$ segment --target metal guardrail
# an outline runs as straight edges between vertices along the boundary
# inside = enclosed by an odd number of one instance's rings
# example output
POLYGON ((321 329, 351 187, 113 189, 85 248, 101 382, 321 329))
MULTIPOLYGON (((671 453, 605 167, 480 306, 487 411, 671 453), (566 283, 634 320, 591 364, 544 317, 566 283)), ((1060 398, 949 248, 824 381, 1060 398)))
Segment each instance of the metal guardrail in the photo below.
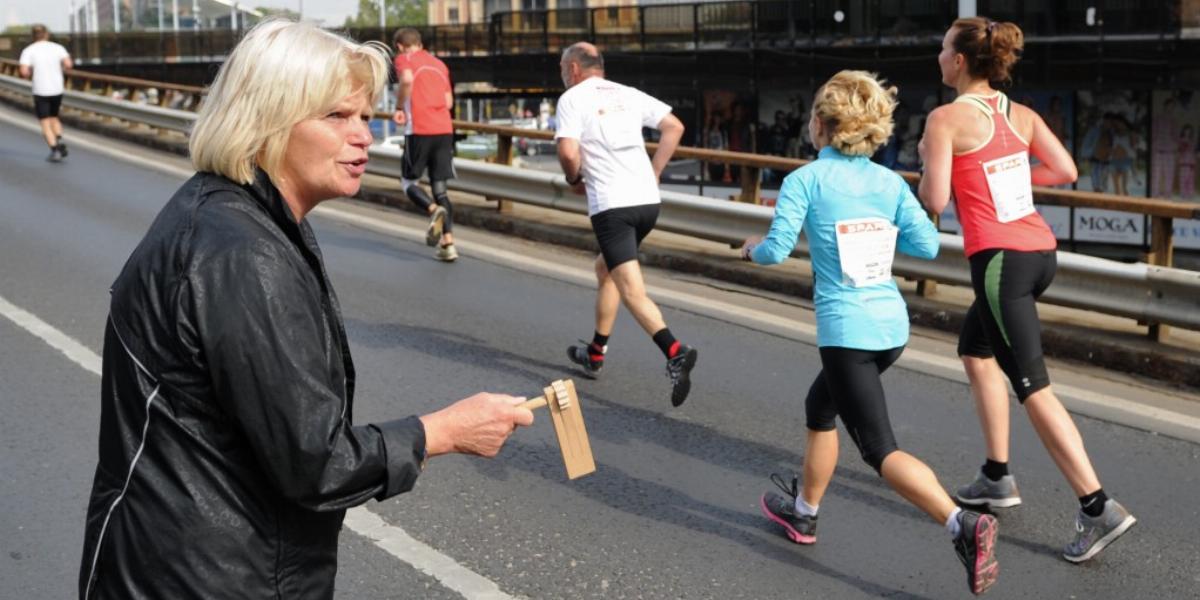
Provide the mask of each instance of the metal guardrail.
MULTIPOLYGON (((1200 330, 1200 272, 1136 263, 1130 264, 1061 251, 1058 255, 1058 274, 1053 284, 1042 297, 1042 301, 1119 316, 1200 330)), ((762 235, 768 230, 774 209, 762 206, 724 201, 662 190, 662 210, 656 229, 722 243, 737 243, 752 235, 762 235)), ((448 182, 451 189, 477 194, 501 196, 516 202, 581 214, 587 213, 586 197, 574 193, 561 175, 465 159, 455 159, 456 178, 448 182)), ((925 279, 970 286, 970 275, 961 236, 941 233, 939 256, 933 260, 924 260, 898 254, 892 269, 895 275, 916 279, 925 279)), ((402 151, 388 147, 373 147, 367 169, 371 173, 392 177, 400 177, 402 151)), ((808 257, 807 245, 801 241, 793 255, 808 257)))
MULTIPOLYGON (((1200 273, 1144 263, 1129 264, 1062 251, 1058 252, 1058 276, 1042 298, 1046 302, 1118 316, 1200 330, 1200 273)), ((450 189, 586 215, 586 198, 573 192, 561 175, 466 159, 454 159, 457 178, 450 181, 450 189)), ((729 202, 663 190, 663 206, 657 229, 721 243, 737 243, 749 236, 766 233, 773 215, 772 208, 747 203, 729 202)), ((70 90, 63 99, 66 106, 168 130, 186 132, 194 121, 194 113, 109 99, 70 90)), ((939 257, 928 262, 898 253, 892 270, 898 276, 964 285, 971 284, 961 236, 941 233, 939 257)), ((372 146, 367 171, 373 174, 400 178, 402 151, 392 147, 372 146)), ((0 90, 30 95, 30 82, 0 75, 0 90)), ((794 255, 807 257, 807 246, 801 242, 794 255)))
MULTIPOLYGON (((192 112, 111 99, 100 95, 72 90, 65 90, 63 100, 64 106, 126 121, 145 124, 160 129, 185 133, 189 131, 196 118, 196 114, 192 112)), ((29 81, 0 74, 0 89, 27 95, 32 95, 31 85, 29 81)))

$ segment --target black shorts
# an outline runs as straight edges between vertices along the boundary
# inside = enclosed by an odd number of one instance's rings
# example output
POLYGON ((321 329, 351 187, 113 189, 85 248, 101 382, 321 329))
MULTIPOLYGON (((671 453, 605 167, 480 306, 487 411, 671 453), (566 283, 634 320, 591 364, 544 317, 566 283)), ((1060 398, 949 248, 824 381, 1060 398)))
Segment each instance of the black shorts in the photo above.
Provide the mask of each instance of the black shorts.
POLYGON ((638 258, 638 249, 642 241, 653 229, 659 215, 660 203, 642 205, 609 209, 591 216, 592 226, 607 267, 610 271, 621 264, 638 258))
POLYGON ((971 276, 976 298, 967 313, 959 339, 958 355, 982 358, 995 357, 1022 402, 1035 392, 1051 385, 1044 361, 1036 301, 1052 282, 1056 269, 1056 252, 1052 250, 1029 252, 989 249, 970 256, 971 276))
POLYGON ((54 96, 42 96, 34 95, 34 110, 36 115, 39 120, 59 116, 60 109, 63 96, 61 94, 54 96))
POLYGON ((822 370, 811 385, 805 403, 807 428, 817 431, 831 431, 835 429, 837 416, 841 418, 844 426, 858 448, 863 460, 879 473, 884 459, 898 448, 889 419, 884 391, 880 376, 902 355, 903 347, 877 351, 870 351, 839 347, 820 347, 822 370))
POLYGON ((453 166, 454 148, 453 134, 435 135, 414 135, 406 135, 402 166, 402 174, 404 179, 416 181, 420 179, 428 169, 430 181, 445 181, 456 177, 453 166))

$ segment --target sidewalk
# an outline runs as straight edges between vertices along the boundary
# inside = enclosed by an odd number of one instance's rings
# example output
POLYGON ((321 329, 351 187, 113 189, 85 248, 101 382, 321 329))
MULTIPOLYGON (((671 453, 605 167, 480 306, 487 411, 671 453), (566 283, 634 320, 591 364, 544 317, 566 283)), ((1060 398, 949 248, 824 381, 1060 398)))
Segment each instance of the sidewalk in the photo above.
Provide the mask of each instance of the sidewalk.
MULTIPOLYGON (((1046 356, 1065 359, 1191 389, 1200 389, 1200 332, 1172 328, 1166 343, 1156 343, 1146 337, 1146 328, 1133 320, 1042 303, 1038 307, 1043 325, 1043 340, 1046 356)), ((740 261, 737 251, 722 244, 656 231, 647 238, 642 248, 642 263, 665 269, 806 299, 812 298, 812 273, 808 261, 793 259, 769 268, 740 261)), ((512 213, 497 213, 495 203, 474 195, 454 192, 455 223, 532 240, 595 252, 597 248, 587 217, 514 203, 512 213)), ((908 303, 912 324, 956 335, 973 294, 969 289, 941 284, 930 298, 915 295, 916 282, 900 281, 900 287, 908 303)), ((81 129, 180 155, 187 156, 186 139, 177 134, 157 135, 146 127, 133 128, 93 118, 85 118, 70 110, 62 116, 68 127, 81 129)), ((360 197, 365 200, 417 213, 416 209, 401 192, 398 180, 367 174, 360 197)), ((30 104, 0 93, 0 102, 27 111, 30 104)))

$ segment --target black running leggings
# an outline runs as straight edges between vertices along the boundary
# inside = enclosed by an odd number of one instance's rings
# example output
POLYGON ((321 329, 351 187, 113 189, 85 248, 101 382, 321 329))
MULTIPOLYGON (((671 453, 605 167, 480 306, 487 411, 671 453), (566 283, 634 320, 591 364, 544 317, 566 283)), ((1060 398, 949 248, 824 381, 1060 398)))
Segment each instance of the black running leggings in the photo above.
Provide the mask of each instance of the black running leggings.
POLYGON ((1056 254, 1054 250, 1029 252, 991 249, 978 252, 969 258, 976 297, 967 313, 959 339, 958 355, 982 358, 994 357, 1009 380, 1020 402, 1024 402, 1032 394, 1049 386, 1050 381, 1044 361, 1036 301, 1051 284, 1056 270, 1056 254))
POLYGON ((446 209, 446 216, 442 226, 445 233, 452 233, 453 221, 453 207, 448 198, 446 181, 435 180, 430 183, 434 194, 434 199, 429 198, 428 194, 414 182, 405 191, 410 200, 422 210, 427 212, 434 203, 446 209))
POLYGON ((870 351, 839 347, 819 347, 823 369, 812 383, 806 399, 807 428, 817 431, 833 431, 836 427, 836 418, 840 417, 849 434, 858 448, 864 461, 880 474, 883 459, 898 449, 888 415, 884 391, 880 377, 901 355, 903 347, 879 351, 870 351))

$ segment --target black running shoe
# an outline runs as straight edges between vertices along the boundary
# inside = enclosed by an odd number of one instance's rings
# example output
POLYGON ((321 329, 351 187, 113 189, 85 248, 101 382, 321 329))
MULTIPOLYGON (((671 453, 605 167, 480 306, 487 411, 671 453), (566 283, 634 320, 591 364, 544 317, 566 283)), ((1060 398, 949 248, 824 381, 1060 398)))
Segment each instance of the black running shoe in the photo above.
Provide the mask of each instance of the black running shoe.
POLYGON ((62 158, 62 154, 57 146, 52 148, 49 155, 46 160, 53 163, 61 162, 62 158))
POLYGON ((999 574, 999 566, 994 553, 999 524, 993 516, 964 510, 958 516, 960 531, 953 541, 955 550, 967 573, 969 590, 976 595, 984 594, 996 581, 999 574))
POLYGON ((681 345, 676 356, 667 360, 666 369, 672 385, 671 403, 674 407, 678 407, 684 403, 690 391, 690 373, 696 364, 697 356, 697 350, 687 345, 681 345))
POLYGON ((579 341, 584 345, 580 346, 573 345, 567 348, 567 355, 570 361, 582 367, 584 374, 591 379, 596 379, 602 370, 604 362, 602 357, 600 360, 593 360, 590 350, 590 344, 583 340, 579 341))
POLYGON ((798 492, 798 480, 794 475, 789 489, 780 475, 772 473, 771 480, 783 491, 783 495, 772 490, 763 494, 760 500, 760 507, 764 516, 783 527, 786 535, 790 540, 798 544, 809 545, 816 543, 817 516, 803 516, 795 514, 795 503, 798 492))
POLYGON ((61 142, 61 138, 60 137, 57 144, 57 148, 62 158, 67 157, 69 153, 67 147, 65 143, 61 142))

